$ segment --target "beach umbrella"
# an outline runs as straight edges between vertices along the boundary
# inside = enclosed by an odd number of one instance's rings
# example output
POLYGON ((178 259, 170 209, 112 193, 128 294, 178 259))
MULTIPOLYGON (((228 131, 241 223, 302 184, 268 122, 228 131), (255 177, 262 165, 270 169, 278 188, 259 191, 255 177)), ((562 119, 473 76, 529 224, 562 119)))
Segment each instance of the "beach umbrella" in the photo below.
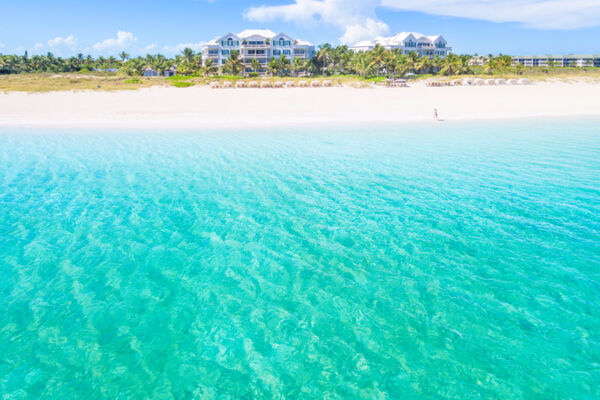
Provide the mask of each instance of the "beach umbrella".
POLYGON ((272 87, 270 82, 268 81, 262 81, 260 85, 261 88, 270 88, 272 87))
POLYGON ((474 80, 474 84, 480 86, 484 85, 486 84, 485 80, 481 79, 482 78, 478 78, 474 80))
POLYGON ((504 85, 508 82, 505 79, 501 78, 497 79, 496 80, 496 85, 504 85))
POLYGON ((285 84, 285 86, 289 88, 294 87, 296 87, 296 83, 293 81, 287 81, 285 84))
POLYGON ((299 88, 300 87, 307 87, 309 86, 308 81, 304 80, 303 80, 298 83, 299 88))
POLYGON ((496 80, 494 79, 487 79, 486 81, 485 79, 485 84, 491 86, 496 84, 496 80))
POLYGON ((323 86, 326 87, 332 87, 332 85, 333 85, 331 80, 327 80, 323 81, 323 86))
POLYGON ((220 88, 220 86, 219 82, 211 82, 210 85, 211 88, 214 89, 220 88))
POLYGON ((251 88, 258 88, 259 86, 258 82, 256 81, 251 81, 248 83, 248 87, 251 88))
POLYGON ((322 85, 321 81, 317 80, 313 80, 312 82, 311 80, 311 87, 321 87, 322 85))
POLYGON ((507 79, 507 84, 512 85, 516 85, 518 84, 518 80, 516 79, 509 79, 508 81, 507 79))
POLYGON ((276 88, 282 88, 284 87, 284 83, 281 81, 276 81, 273 86, 276 88))
POLYGON ((233 88, 233 83, 230 81, 226 81, 223 83, 223 87, 226 88, 233 88))
POLYGON ((243 81, 239 81, 237 82, 236 83, 236 88, 244 88, 246 87, 246 83, 243 81))

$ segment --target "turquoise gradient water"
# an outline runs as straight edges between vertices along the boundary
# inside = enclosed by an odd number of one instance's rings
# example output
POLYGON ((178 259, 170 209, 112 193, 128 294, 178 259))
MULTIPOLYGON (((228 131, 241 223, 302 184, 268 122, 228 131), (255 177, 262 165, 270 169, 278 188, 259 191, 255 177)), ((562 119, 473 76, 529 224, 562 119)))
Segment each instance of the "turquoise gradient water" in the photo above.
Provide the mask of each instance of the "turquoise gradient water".
POLYGON ((600 121, 555 120, 543 122, 532 121, 406 125, 401 127, 304 129, 252 132, 85 132, 0 129, 0 399, 600 399, 600 121))

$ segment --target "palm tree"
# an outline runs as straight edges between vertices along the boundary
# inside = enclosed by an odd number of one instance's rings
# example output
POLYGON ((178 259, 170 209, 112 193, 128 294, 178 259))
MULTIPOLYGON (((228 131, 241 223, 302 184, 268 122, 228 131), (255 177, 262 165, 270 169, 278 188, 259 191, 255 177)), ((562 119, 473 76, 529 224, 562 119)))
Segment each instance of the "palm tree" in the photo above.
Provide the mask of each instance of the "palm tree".
POLYGON ((375 61, 373 61, 368 53, 364 52, 360 52, 355 55, 353 62, 353 68, 358 74, 364 78, 371 74, 373 70, 376 65, 375 61))
POLYGON ((291 61, 284 55, 281 55, 279 59, 278 60, 278 64, 279 74, 282 76, 286 75, 287 71, 289 71, 291 65, 291 61))
POLYGON ((416 70, 420 72, 421 73, 426 73, 429 71, 431 64, 430 58, 428 56, 424 56, 419 58, 415 66, 416 70))
POLYGON ((369 52, 369 56, 370 56, 373 62, 376 67, 376 73, 378 77, 379 75, 385 65, 385 61, 387 57, 387 50, 383 47, 377 44, 374 49, 369 52))
POLYGON ((261 67, 261 65, 257 58, 252 58, 250 62, 250 64, 251 68, 254 73, 258 73, 261 67))
POLYGON ((194 51, 190 48, 185 48, 182 52, 183 57, 184 61, 188 63, 192 63, 192 60, 194 55, 194 51))
POLYGON ((267 68, 268 73, 272 75, 276 74, 279 69, 279 64, 277 59, 274 58, 269 61, 267 68))
POLYGON ((299 58, 294 58, 292 65, 292 70, 294 74, 294 75, 298 76, 300 72, 304 69, 305 63, 303 59, 299 58))
POLYGON ((331 45, 326 43, 321 46, 319 50, 315 56, 315 59, 321 68, 321 72, 324 76, 325 73, 330 67, 332 57, 332 53, 333 49, 331 45))
POLYGON ((216 72, 218 67, 215 65, 212 59, 206 59, 204 63, 204 74, 207 76, 214 75, 216 72))
POLYGON ((417 53, 413 51, 411 51, 408 55, 408 57, 406 61, 406 64, 408 68, 408 70, 414 73, 416 72, 417 62, 418 64, 419 57, 417 53))
MULTIPOLYGON (((130 58, 130 55, 124 51, 122 51, 119 55, 120 59, 121 57, 122 62, 124 62, 130 58)), ((80 58, 81 61, 83 57, 80 58)), ((80 55, 82 56, 84 55, 80 55)))
POLYGON ((445 75, 453 75, 455 74, 457 69, 458 57, 454 54, 450 54, 441 61, 441 66, 443 68, 439 72, 445 75))
POLYGON ((492 74, 499 70, 498 60, 492 56, 490 56, 485 63, 483 67, 483 69, 484 73, 488 74, 492 74))
POLYGON ((115 57, 114 56, 110 56, 108 59, 108 64, 110 68, 113 68, 117 63, 117 61, 115 57))
POLYGON ((239 52, 235 51, 233 51, 228 58, 224 67, 224 70, 233 75, 239 75, 243 67, 241 59, 239 57, 239 52))
POLYGON ((441 68, 441 63, 442 61, 439 55, 437 55, 432 59, 430 61, 430 67, 433 73, 438 73, 441 68))
POLYGON ((457 67, 457 74, 467 74, 471 73, 471 68, 469 64, 469 62, 471 58, 469 55, 463 55, 459 57, 456 67, 457 67))

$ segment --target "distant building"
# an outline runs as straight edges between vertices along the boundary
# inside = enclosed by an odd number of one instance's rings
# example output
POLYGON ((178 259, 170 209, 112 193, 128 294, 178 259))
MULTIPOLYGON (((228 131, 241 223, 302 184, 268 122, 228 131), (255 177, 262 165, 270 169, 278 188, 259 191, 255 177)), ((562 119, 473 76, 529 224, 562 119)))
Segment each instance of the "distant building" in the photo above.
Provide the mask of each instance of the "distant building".
MULTIPOLYGON (((161 72, 156 69, 149 67, 147 67, 142 70, 142 76, 147 77, 154 77, 161 76, 161 72)), ((163 75, 166 77, 170 77, 176 75, 177 71, 177 70, 174 65, 168 69, 164 71, 163 75)))
POLYGON ((159 76, 159 71, 155 69, 148 67, 147 67, 142 70, 142 76, 147 77, 154 77, 159 76))
POLYGON ((261 73, 266 72, 267 66, 270 60, 284 56, 293 62, 296 59, 307 60, 312 58, 315 53, 315 46, 307 41, 295 39, 284 33, 276 34, 269 30, 246 30, 237 34, 229 33, 226 35, 216 38, 206 44, 203 48, 203 61, 210 60, 217 66, 223 66, 234 51, 239 53, 243 66, 245 74, 252 72, 261 73), (254 71, 251 64, 253 59, 257 59, 259 67, 254 71))
POLYGON ((176 75, 177 74, 177 70, 175 66, 171 66, 170 68, 164 71, 164 76, 167 77, 171 77, 176 75))
POLYGON ((517 56, 513 57, 513 65, 520 64, 527 67, 548 67, 552 66, 559 67, 600 67, 600 54, 592 55, 579 55, 571 54, 569 55, 550 55, 528 56, 517 56))
POLYGON ((471 57, 468 63, 469 66, 484 66, 489 60, 490 59, 489 56, 475 56, 471 57))
POLYGON ((415 51, 420 57, 426 56, 432 58, 436 56, 443 58, 452 52, 452 48, 448 46, 447 42, 441 35, 433 36, 427 36, 414 32, 403 32, 391 37, 378 37, 373 40, 359 42, 349 48, 355 52, 368 51, 372 50, 378 45, 388 50, 397 49, 401 50, 403 54, 408 54, 415 51))
POLYGON ((117 68, 96 68, 92 70, 96 72, 104 72, 115 73, 119 72, 119 69, 117 68))

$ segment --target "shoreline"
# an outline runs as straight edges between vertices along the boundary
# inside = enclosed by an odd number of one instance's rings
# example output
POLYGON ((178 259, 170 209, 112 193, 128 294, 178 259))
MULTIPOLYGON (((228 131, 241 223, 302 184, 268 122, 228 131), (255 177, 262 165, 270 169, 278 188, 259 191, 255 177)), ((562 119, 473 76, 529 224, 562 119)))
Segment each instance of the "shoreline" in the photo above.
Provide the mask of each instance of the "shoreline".
POLYGON ((62 128, 185 129, 204 128, 208 129, 229 128, 300 127, 304 126, 385 125, 432 121, 434 107, 439 110, 440 118, 445 121, 509 120, 533 118, 589 118, 600 117, 600 83, 570 82, 546 82, 522 86, 427 87, 419 82, 408 88, 357 88, 213 89, 205 87, 194 87, 182 89, 159 87, 119 92, 55 92, 34 94, 15 92, 0 94, 0 127, 62 128))

